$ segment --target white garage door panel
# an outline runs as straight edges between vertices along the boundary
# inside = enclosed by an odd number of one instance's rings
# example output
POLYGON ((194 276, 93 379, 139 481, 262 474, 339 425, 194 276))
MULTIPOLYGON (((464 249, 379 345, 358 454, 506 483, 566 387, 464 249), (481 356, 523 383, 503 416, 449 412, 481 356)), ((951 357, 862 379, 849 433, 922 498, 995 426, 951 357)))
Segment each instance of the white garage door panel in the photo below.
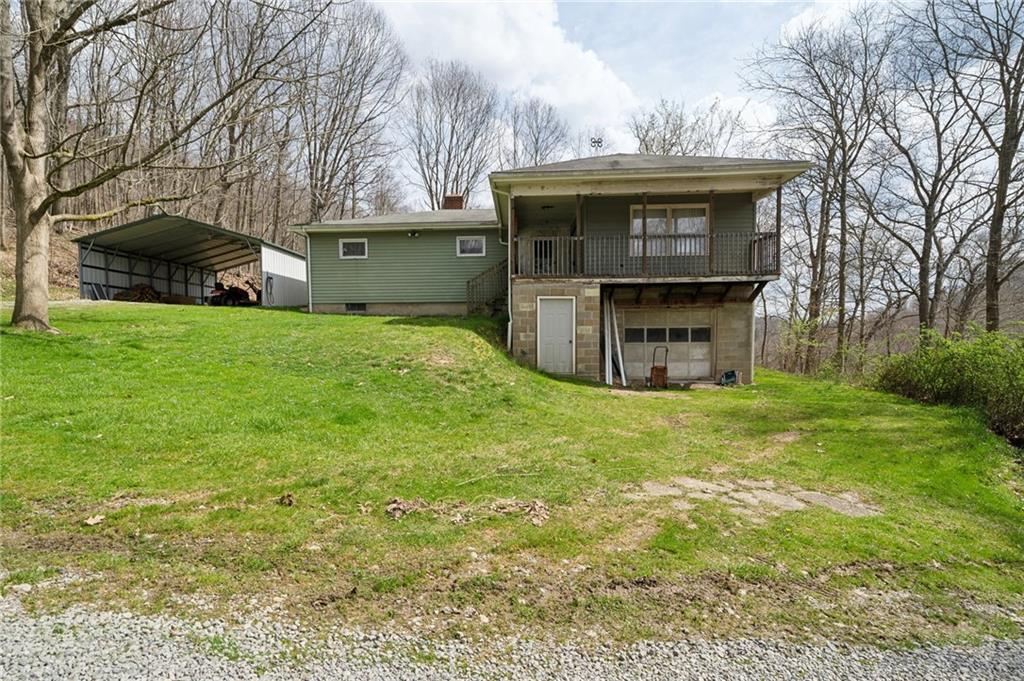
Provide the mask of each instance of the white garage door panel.
MULTIPOLYGON (((712 364, 713 355, 712 346, 713 338, 706 342, 695 342, 647 341, 646 328, 665 329, 664 336, 668 337, 668 329, 688 329, 687 337, 691 335, 694 328, 713 329, 713 310, 709 308, 692 309, 623 310, 622 345, 627 374, 633 380, 649 377, 654 349, 659 346, 669 347, 668 364, 669 379, 678 381, 711 378, 713 369, 712 364), (645 330, 644 342, 626 342, 626 328, 645 330)), ((663 352, 658 350, 658 361, 662 361, 663 352)), ((655 332, 661 338, 662 332, 655 332)))

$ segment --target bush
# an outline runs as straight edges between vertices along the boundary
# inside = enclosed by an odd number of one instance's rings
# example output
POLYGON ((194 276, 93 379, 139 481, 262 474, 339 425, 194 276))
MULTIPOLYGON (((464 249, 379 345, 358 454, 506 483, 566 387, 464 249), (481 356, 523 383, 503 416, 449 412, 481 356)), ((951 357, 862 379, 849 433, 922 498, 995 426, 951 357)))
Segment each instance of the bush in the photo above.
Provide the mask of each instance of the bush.
POLYGON ((993 331, 967 339, 945 339, 936 334, 926 335, 915 352, 889 358, 882 362, 875 377, 876 386, 880 389, 900 394, 924 402, 971 406, 984 411, 991 429, 1005 437, 1018 446, 1024 445, 1024 338, 1013 338, 993 331))

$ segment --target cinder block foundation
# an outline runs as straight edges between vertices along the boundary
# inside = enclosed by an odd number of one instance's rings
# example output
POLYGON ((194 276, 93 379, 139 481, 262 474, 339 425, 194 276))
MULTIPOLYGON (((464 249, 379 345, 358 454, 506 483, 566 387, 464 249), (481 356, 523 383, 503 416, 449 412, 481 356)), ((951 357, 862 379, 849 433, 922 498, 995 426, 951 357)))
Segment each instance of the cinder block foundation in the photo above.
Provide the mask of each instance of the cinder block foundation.
POLYGON ((518 360, 530 366, 537 366, 537 296, 557 296, 574 297, 576 301, 576 340, 575 344, 576 362, 576 376, 595 381, 601 380, 601 304, 600 285, 569 280, 527 280, 517 279, 512 282, 512 354, 518 360))

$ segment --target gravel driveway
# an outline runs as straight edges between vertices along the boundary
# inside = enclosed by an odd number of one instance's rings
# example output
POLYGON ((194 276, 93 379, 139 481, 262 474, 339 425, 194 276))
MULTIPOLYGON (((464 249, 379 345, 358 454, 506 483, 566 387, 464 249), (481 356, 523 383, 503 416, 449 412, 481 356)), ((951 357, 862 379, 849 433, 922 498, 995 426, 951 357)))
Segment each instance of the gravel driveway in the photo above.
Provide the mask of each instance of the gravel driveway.
POLYGON ((438 643, 407 636, 349 632, 326 638, 310 638, 308 632, 281 624, 226 625, 219 622, 193 622, 170 617, 109 613, 75 607, 57 615, 34 617, 24 612, 15 594, 0 599, 0 678, 9 681, 24 679, 448 679, 766 679, 1024 679, 1024 642, 992 641, 976 647, 923 648, 910 651, 889 651, 833 645, 790 645, 751 639, 715 642, 693 640, 674 643, 641 643, 625 648, 537 644, 511 639, 481 644, 455 641, 438 643))

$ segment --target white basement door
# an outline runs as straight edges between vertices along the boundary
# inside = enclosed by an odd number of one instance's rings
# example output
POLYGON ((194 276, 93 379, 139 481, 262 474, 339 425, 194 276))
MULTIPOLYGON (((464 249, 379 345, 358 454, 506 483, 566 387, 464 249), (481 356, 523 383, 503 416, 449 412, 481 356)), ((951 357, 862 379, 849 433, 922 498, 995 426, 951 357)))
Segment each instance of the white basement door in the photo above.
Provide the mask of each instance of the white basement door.
MULTIPOLYGON (((625 309, 622 341, 627 377, 632 381, 639 381, 649 376, 654 348, 661 346, 668 347, 668 374, 671 381, 707 379, 712 378, 712 308, 698 308, 676 309, 666 308, 661 309, 625 309)), ((658 350, 658 363, 663 361, 664 351, 658 350)))
POLYGON ((538 328, 537 332, 538 368, 544 371, 561 374, 572 374, 574 369, 573 327, 575 298, 538 298, 538 328))

